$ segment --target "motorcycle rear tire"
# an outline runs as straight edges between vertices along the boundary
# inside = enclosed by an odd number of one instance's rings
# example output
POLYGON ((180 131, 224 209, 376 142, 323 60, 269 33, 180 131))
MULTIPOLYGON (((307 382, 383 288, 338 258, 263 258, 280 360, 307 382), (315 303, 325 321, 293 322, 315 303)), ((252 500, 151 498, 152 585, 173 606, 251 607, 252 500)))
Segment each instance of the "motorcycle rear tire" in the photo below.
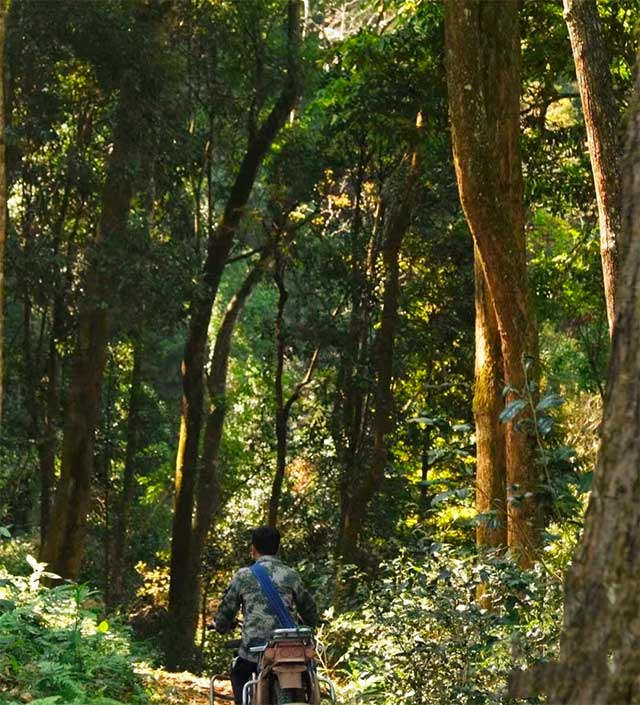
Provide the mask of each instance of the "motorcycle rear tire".
POLYGON ((297 689, 282 689, 276 678, 272 685, 272 701, 274 705, 286 705, 290 703, 296 703, 305 702, 304 691, 297 689))

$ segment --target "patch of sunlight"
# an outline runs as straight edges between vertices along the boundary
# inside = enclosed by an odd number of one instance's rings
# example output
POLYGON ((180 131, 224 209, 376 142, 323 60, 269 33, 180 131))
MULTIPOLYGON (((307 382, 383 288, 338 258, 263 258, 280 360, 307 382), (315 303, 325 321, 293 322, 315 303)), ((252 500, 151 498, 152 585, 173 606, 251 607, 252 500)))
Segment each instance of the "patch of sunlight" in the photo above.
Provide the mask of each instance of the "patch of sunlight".
POLYGON ((550 130, 570 127, 578 123, 576 110, 574 107, 572 98, 562 98, 550 105, 546 114, 546 125, 550 130))

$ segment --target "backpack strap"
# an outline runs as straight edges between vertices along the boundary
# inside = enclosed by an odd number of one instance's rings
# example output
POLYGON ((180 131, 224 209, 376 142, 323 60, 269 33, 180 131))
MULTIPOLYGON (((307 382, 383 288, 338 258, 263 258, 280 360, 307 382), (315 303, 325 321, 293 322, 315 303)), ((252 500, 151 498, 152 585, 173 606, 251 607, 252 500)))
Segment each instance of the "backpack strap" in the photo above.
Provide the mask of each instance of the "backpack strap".
POLYGON ((290 614, 281 597, 273 581, 264 567, 264 566, 258 563, 254 563, 250 568, 251 571, 256 578, 267 601, 270 607, 275 614, 283 629, 293 629, 297 626, 292 619, 290 614))

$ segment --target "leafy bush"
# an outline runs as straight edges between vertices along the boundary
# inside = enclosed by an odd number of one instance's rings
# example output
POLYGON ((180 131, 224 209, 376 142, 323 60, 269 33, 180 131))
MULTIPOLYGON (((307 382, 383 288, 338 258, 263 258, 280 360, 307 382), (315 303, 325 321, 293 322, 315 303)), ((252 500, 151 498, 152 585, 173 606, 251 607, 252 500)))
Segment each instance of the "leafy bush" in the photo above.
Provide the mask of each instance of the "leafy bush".
POLYGON ((147 703, 130 662, 128 636, 125 631, 99 619, 95 610, 87 608, 94 593, 85 585, 66 583, 51 587, 43 586, 43 580, 52 577, 41 564, 29 555, 28 562, 32 570, 31 575, 23 576, 10 573, 0 564, 0 704, 15 705, 30 702, 34 705, 116 705, 120 703, 147 703))
POLYGON ((337 615, 332 614, 322 636, 331 646, 329 657, 335 679, 342 683, 342 702, 388 705, 404 702, 414 705, 441 705, 457 703, 484 705, 505 702, 506 679, 513 667, 554 657, 557 646, 561 616, 562 593, 560 572, 541 565, 530 571, 522 571, 504 557, 489 553, 483 558, 465 557, 442 545, 433 545, 424 554, 411 556, 406 552, 381 568, 381 573, 361 608, 337 615))
POLYGON ((0 526, 0 565, 8 572, 17 575, 28 575, 32 570, 27 561, 27 555, 36 553, 35 546, 35 542, 30 536, 13 536, 8 528, 0 526), (1 540, 10 538, 12 540, 1 540))

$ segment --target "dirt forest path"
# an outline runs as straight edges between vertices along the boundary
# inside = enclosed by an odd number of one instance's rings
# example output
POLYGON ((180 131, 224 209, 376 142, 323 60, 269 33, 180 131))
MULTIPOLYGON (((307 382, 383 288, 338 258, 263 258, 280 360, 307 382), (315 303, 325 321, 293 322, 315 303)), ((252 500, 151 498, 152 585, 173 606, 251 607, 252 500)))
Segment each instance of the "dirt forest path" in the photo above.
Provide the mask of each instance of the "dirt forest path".
MULTIPOLYGON (((155 669, 145 666, 137 666, 136 670, 143 679, 147 691, 151 702, 158 705, 209 705, 209 678, 200 677, 188 672, 174 673, 168 672, 161 669, 155 669)), ((229 686, 228 693, 232 691, 229 686)))

